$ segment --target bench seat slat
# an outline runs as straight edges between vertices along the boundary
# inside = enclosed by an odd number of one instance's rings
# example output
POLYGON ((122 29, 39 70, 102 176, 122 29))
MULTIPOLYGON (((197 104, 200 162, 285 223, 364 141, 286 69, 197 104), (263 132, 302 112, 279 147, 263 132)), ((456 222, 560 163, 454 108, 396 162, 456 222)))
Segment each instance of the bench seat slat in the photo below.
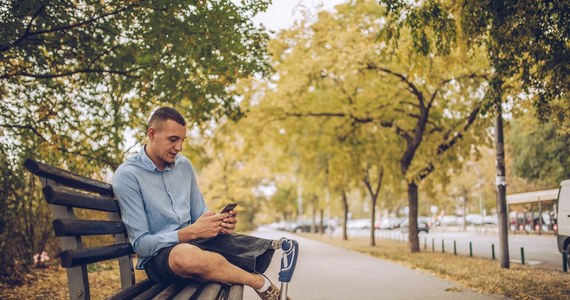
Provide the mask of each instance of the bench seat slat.
POLYGON ((152 287, 154 283, 148 279, 146 279, 128 288, 123 290, 109 298, 109 300, 118 300, 131 299, 152 287))
POLYGON ((61 184, 72 187, 102 194, 113 195, 112 187, 110 184, 83 176, 75 174, 69 171, 46 164, 27 158, 23 165, 34 175, 48 179, 51 179, 61 184))
POLYGON ((79 249, 72 249, 63 251, 60 255, 62 267, 67 268, 103 261, 128 255, 135 253, 129 243, 122 243, 106 246, 89 248, 79 249))
POLYGON ((132 299, 135 300, 146 300, 150 299, 168 287, 168 285, 166 284, 159 284, 161 283, 153 285, 150 289, 149 289, 140 294, 134 298, 132 299))
POLYGON ((44 187, 43 191, 45 198, 48 203, 53 204, 87 209, 110 212, 120 213, 120 208, 118 203, 114 198, 106 196, 99 196, 91 195, 60 186, 53 186, 49 185, 44 187))
POLYGON ((173 300, 187 300, 191 298, 195 293, 199 293, 201 291, 202 287, 200 284, 196 283, 193 282, 186 285, 184 289, 173 298, 173 300))
POLYGON ((184 289, 184 285, 180 284, 172 284, 168 286, 168 287, 152 298, 152 300, 164 300, 171 299, 183 289, 184 289))
POLYGON ((123 222, 117 221, 108 221, 86 220, 58 219, 55 219, 52 223, 56 236, 60 237, 65 236, 99 235, 118 234, 126 234, 126 229, 123 222))
POLYGON ((227 300, 239 300, 243 299, 244 287, 243 285, 239 284, 235 284, 233 285, 232 285, 228 294, 227 300))
POLYGON ((224 299, 224 298, 226 291, 222 285, 223 284, 217 283, 210 283, 204 287, 202 291, 198 297, 197 300, 201 300, 224 299))

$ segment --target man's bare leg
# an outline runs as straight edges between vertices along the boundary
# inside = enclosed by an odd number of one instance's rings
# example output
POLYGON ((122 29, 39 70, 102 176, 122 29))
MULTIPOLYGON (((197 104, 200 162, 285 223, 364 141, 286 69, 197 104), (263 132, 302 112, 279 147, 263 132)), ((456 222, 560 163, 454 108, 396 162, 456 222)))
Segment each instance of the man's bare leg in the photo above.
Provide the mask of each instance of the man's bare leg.
POLYGON ((259 274, 250 273, 230 263, 220 254, 213 252, 205 251, 196 246, 186 243, 182 243, 175 246, 171 251, 168 262, 171 270, 176 274, 184 278, 196 279, 204 281, 213 281, 236 284, 243 284, 251 287, 257 290, 263 287, 265 282, 265 278, 259 274))

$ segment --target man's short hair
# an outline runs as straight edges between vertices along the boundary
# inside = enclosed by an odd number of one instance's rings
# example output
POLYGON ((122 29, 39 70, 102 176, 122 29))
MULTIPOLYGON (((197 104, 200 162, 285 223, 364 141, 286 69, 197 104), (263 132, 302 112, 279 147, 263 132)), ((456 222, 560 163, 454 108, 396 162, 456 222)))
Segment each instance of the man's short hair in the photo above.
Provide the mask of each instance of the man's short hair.
POLYGON ((184 118, 179 112, 172 108, 168 107, 162 107, 160 108, 154 112, 149 121, 149 127, 153 127, 157 126, 157 122, 158 123, 164 122, 168 120, 172 120, 183 126, 186 126, 186 122, 184 118))

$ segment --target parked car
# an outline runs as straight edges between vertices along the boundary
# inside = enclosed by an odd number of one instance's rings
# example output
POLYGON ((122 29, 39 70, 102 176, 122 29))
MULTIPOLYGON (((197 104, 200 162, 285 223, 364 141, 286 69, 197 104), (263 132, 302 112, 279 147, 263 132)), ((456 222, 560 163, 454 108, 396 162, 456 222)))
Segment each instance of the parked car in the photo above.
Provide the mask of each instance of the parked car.
POLYGON ((490 224, 497 225, 498 223, 498 215, 494 214, 492 215, 488 215, 483 217, 484 224, 490 224))
POLYGON ((400 223, 404 220, 402 218, 390 217, 386 218, 384 218, 380 220, 379 225, 377 228, 382 229, 387 229, 391 230, 400 227, 400 223))
POLYGON ((366 218, 362 219, 354 219, 348 220, 347 225, 347 229, 370 229, 371 227, 371 220, 366 218))
POLYGON ((461 217, 461 219, 456 216, 450 215, 444 215, 439 218, 439 224, 442 226, 453 226, 462 225, 462 223, 463 219, 461 217))
MULTIPOLYGON (((304 223, 300 224, 294 224, 290 227, 290 231, 295 233, 306 232, 311 232, 311 228, 313 225, 312 223, 304 223)), ((329 229, 329 225, 325 222, 323 225, 323 230, 326 231, 329 229)), ((316 226, 315 231, 318 232, 320 224, 317 222, 315 225, 316 226)), ((334 226, 331 226, 331 229, 334 230, 334 226)))
MULTIPOLYGON (((417 220, 418 228, 418 233, 423 232, 428 233, 430 228, 430 226, 431 218, 427 217, 418 217, 418 222, 417 220)), ((405 233, 408 232, 409 228, 409 220, 408 218, 404 218, 400 224, 399 226, 401 230, 405 233)))
POLYGON ((472 225, 482 225, 484 222, 484 218, 482 215, 478 214, 468 214, 465 216, 465 220, 467 224, 472 225))

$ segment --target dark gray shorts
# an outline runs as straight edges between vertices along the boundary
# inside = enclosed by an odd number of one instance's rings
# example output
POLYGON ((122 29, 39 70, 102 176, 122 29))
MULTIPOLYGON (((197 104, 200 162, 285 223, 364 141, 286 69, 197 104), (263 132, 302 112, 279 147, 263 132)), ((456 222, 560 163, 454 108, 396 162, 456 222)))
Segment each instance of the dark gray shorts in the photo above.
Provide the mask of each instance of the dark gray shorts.
POLYGON ((173 246, 161 249, 145 264, 144 268, 148 278, 156 282, 169 284, 172 283, 184 282, 189 281, 189 279, 185 279, 179 276, 173 272, 170 268, 168 263, 169 257, 171 250, 177 245, 173 245, 173 246))
MULTIPOLYGON (((200 239, 194 240, 188 243, 200 248, 205 251, 215 252, 223 256, 230 263, 248 272, 260 273, 264 273, 267 269, 272 259, 275 250, 272 247, 272 240, 237 234, 219 235, 213 238, 200 239)), ((168 264, 169 255, 175 245, 162 249, 147 262, 144 267, 148 277, 152 280, 157 282, 169 284, 170 283, 191 281, 189 279, 185 279, 175 274, 170 268, 168 264)))

